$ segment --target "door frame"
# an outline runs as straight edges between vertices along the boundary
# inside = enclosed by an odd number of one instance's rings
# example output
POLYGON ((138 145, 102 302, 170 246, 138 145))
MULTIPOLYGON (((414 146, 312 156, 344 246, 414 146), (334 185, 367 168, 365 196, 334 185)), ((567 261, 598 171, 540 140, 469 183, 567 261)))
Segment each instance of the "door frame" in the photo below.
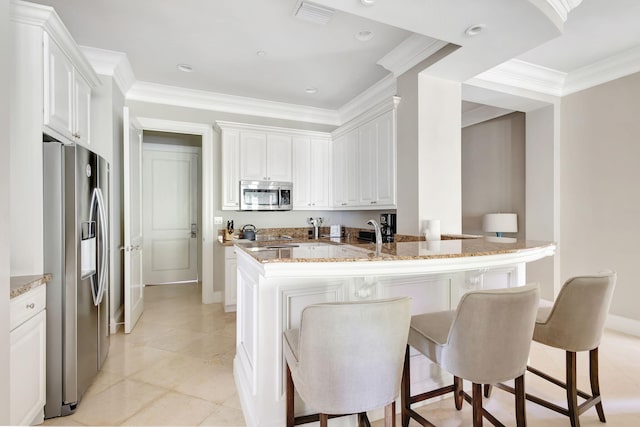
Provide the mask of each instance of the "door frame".
POLYGON ((201 150, 201 163, 202 173, 201 177, 202 205, 202 234, 201 238, 202 268, 202 304, 208 304, 222 301, 221 293, 214 293, 213 253, 215 238, 213 218, 214 193, 214 173, 213 154, 215 133, 211 124, 175 121, 155 118, 137 117, 137 121, 143 130, 199 135, 202 139, 201 150))

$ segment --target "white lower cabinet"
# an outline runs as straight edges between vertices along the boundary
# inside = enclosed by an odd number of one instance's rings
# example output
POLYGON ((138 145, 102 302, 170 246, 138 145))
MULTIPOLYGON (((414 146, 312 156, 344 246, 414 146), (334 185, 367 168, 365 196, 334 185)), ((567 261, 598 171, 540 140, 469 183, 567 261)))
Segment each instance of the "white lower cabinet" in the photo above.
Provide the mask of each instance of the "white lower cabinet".
POLYGON ((235 249, 234 245, 229 247, 225 247, 225 281, 224 304, 224 308, 225 312, 236 311, 237 295, 237 263, 235 249))
POLYGON ((10 425, 27 425, 40 424, 43 420, 46 395, 46 296, 45 285, 12 299, 10 304, 11 318, 10 347, 10 425))

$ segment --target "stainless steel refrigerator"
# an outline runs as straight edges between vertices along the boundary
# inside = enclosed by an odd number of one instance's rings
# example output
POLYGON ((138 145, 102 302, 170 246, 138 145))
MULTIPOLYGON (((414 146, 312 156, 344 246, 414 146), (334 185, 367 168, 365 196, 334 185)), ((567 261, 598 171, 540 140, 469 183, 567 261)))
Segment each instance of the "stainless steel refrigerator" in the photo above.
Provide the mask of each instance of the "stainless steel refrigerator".
POLYGON ((109 166, 106 161, 91 151, 76 145, 64 145, 56 141, 48 141, 45 134, 43 147, 44 189, 44 255, 45 271, 52 274, 52 279, 47 286, 47 344, 46 349, 47 365, 45 418, 68 415, 74 412, 83 395, 104 363, 109 349, 108 314, 109 253, 108 195, 109 166))

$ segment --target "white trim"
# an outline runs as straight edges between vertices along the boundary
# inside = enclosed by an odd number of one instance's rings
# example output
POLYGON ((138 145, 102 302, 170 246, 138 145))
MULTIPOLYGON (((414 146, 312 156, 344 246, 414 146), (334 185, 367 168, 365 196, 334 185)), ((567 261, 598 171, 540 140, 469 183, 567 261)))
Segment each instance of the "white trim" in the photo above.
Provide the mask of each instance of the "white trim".
POLYGON ((605 325, 609 329, 635 336, 640 337, 640 321, 615 315, 609 314, 605 325))
POLYGON ((221 291, 216 291, 215 293, 214 291, 212 303, 223 303, 223 292, 221 291))
POLYGON ((114 318, 110 318, 110 329, 109 333, 111 334, 115 334, 117 333, 119 328, 124 322, 124 313, 123 311, 124 305, 120 305, 118 309, 114 314, 114 318))
POLYGON ((391 74, 385 77, 367 89, 345 104, 338 110, 340 121, 340 125, 344 124, 364 113, 372 106, 389 99, 397 94, 397 79, 391 74))
POLYGON ((133 70, 126 54, 121 52, 107 50, 84 46, 79 47, 97 73, 103 75, 112 76, 119 87, 123 94, 127 93, 136 80, 133 70))
POLYGON ((555 96, 562 96, 563 87, 567 74, 559 71, 520 60, 516 59, 512 59, 474 77, 473 80, 478 80, 511 86, 523 89, 555 96))
POLYGON ((246 115, 324 124, 339 125, 339 116, 337 110, 332 110, 271 101, 184 88, 137 81, 133 85, 125 97, 130 100, 214 111, 246 115))
POLYGON ((287 128, 252 124, 235 122, 221 121, 216 121, 214 125, 216 130, 229 129, 244 131, 250 130, 273 133, 283 133, 289 135, 294 135, 307 136, 319 138, 330 138, 331 134, 327 132, 314 131, 310 131, 302 129, 287 128))
POLYGON ((640 45, 589 65, 570 72, 567 77, 562 93, 562 95, 566 95, 617 79, 640 71, 640 45))
MULTIPOLYGON (((202 161, 202 260, 213 260, 213 246, 217 241, 214 229, 213 219, 214 173, 214 164, 210 161, 202 161)), ((212 126, 208 124, 175 121, 152 118, 137 117, 137 121, 143 130, 151 130, 167 132, 201 135, 202 139, 202 159, 213 159, 214 141, 214 132, 212 126)), ((217 302, 214 290, 213 262, 202 262, 202 303, 207 304, 217 302)))
POLYGON ((74 67, 84 78, 92 88, 99 86, 101 83, 97 75, 88 61, 82 53, 75 41, 56 12, 52 7, 41 5, 20 0, 11 0, 11 20, 14 22, 41 27, 58 45, 69 58, 74 67))
POLYGON ((462 113, 462 128, 470 126, 490 120, 512 113, 515 110, 505 109, 486 105, 482 105, 462 113))
POLYGON ((545 0, 550 4, 553 9, 561 18, 565 23, 568 17, 568 14, 582 2, 582 0, 545 0))
POLYGON ((448 44, 448 42, 436 39, 419 34, 414 33, 398 45, 378 61, 377 64, 392 72, 395 77, 399 76, 415 66, 448 44))
MULTIPOLYGON (((176 152, 183 153, 196 154, 201 157, 201 146, 195 146, 181 145, 177 142, 173 144, 149 143, 145 143, 143 139, 143 151, 170 152, 174 153, 176 152)), ((191 283, 197 280, 194 279, 192 280, 188 280, 185 282, 191 283)), ((175 283, 182 283, 180 282, 172 282, 175 283)))
MULTIPOLYGON (((397 96, 392 96, 379 103, 338 128, 331 132, 331 136, 334 140, 343 135, 380 115, 388 111, 395 109, 400 102, 401 98, 397 96)), ((378 206, 379 209, 382 206, 378 206)))

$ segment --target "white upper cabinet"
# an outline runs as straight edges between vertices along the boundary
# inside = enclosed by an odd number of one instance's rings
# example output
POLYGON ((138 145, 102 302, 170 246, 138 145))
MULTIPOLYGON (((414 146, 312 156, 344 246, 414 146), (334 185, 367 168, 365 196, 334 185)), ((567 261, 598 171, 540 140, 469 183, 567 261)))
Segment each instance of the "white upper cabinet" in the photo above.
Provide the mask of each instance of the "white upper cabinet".
POLYGON ((285 181, 292 181, 292 169, 291 136, 261 132, 256 132, 250 131, 248 132, 240 131, 240 174, 242 180, 285 181))
POLYGON ((400 98, 393 97, 390 103, 384 103, 374 108, 367 114, 356 119, 334 132, 337 136, 333 143, 333 193, 332 206, 336 209, 387 209, 396 207, 396 168, 395 107, 400 98))
POLYGON ((293 209, 298 210, 308 210, 331 209, 330 197, 331 179, 331 142, 329 138, 317 138, 302 136, 293 137, 293 209))
POLYGON ((239 209, 239 198, 240 164, 239 160, 240 154, 239 131, 231 129, 222 129, 221 146, 222 180, 222 210, 235 210, 239 209))
POLYGON ((68 142, 78 142, 87 147, 90 143, 90 123, 91 89, 89 85, 75 68, 61 48, 44 31, 43 35, 44 47, 44 111, 43 124, 48 130, 53 131, 53 136, 66 138, 68 142))
POLYGON ((239 180, 277 181, 293 182, 293 209, 330 209, 331 167, 331 139, 329 133, 239 123, 218 121, 215 127, 221 131, 221 156, 222 210, 239 210, 239 180))

